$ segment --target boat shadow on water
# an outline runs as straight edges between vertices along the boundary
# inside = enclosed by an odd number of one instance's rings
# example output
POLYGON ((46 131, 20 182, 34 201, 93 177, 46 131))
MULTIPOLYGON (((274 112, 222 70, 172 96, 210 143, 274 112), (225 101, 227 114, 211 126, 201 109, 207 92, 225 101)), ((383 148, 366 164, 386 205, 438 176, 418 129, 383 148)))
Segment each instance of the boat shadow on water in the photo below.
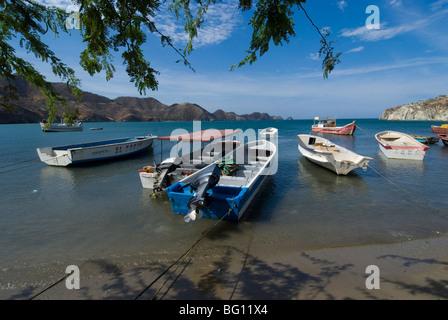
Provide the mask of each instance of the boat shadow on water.
POLYGON ((425 161, 418 160, 414 160, 392 159, 388 158, 378 149, 375 160, 376 166, 380 171, 383 170, 391 171, 393 172, 397 170, 404 170, 411 171, 415 173, 421 173, 425 171, 425 161))
POLYGON ((133 171, 143 163, 152 162, 154 158, 154 153, 152 149, 150 149, 122 158, 107 159, 90 162, 75 164, 66 167, 48 166, 43 166, 40 170, 40 185, 55 185, 61 186, 57 189, 71 190, 86 183, 97 183, 99 186, 104 183, 119 176, 133 171))
POLYGON ((328 197, 331 197, 343 191, 345 193, 362 193, 367 191, 367 187, 363 176, 356 171, 364 171, 361 169, 357 169, 348 173, 347 175, 338 175, 330 170, 313 163, 304 157, 300 157, 297 161, 297 165, 298 179, 301 186, 305 187, 311 191, 315 197, 322 200, 328 197))

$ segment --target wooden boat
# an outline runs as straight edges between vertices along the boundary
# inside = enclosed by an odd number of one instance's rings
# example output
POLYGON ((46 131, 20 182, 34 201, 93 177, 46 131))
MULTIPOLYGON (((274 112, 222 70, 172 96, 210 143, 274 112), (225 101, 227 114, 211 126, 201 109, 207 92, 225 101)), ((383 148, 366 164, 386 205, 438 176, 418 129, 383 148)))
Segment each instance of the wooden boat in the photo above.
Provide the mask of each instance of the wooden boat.
POLYGON ((165 189, 170 201, 174 213, 185 215, 184 221, 195 220, 198 215, 212 218, 239 221, 255 198, 267 176, 276 172, 274 161, 277 151, 277 146, 266 138, 277 133, 271 128, 270 132, 266 132, 267 136, 263 136, 256 140, 241 145, 230 154, 176 183, 165 189), (229 175, 225 175, 224 170, 227 166, 235 169, 229 175))
POLYGON ((375 137, 379 145, 380 150, 389 158, 396 159, 423 160, 426 152, 429 148, 428 146, 423 144, 415 139, 411 136, 407 134, 399 132, 391 131, 384 131, 376 134, 375 137))
POLYGON ((439 141, 439 137, 429 136, 431 137, 416 135, 409 135, 418 141, 425 144, 434 144, 438 142, 439 141))
POLYGON ((317 133, 339 134, 340 135, 353 135, 356 129, 356 121, 343 126, 336 126, 336 119, 332 118, 324 118, 314 117, 314 123, 312 126, 312 132, 317 133))
POLYGON ((446 134, 439 134, 438 136, 445 146, 448 146, 448 135, 446 134))
MULTIPOLYGON (((194 151, 178 156, 178 150, 174 150, 176 154, 171 156, 159 163, 152 166, 145 166, 138 170, 141 183, 143 188, 151 189, 154 193, 153 196, 156 196, 168 186, 203 168, 207 165, 221 158, 226 154, 231 152, 242 143, 234 140, 222 140, 225 138, 234 135, 240 131, 231 129, 221 130, 208 129, 191 133, 158 137, 157 140, 164 141, 174 141, 188 145, 187 150, 191 150, 195 142, 201 145, 194 151), (204 147, 202 143, 210 143, 204 147)), ((184 150, 183 145, 179 148, 184 150)))
POLYGON ((37 152, 41 161, 51 166, 65 166, 82 163, 128 156, 140 152, 153 145, 153 141, 158 137, 150 135, 128 138, 123 138, 104 141, 100 141, 77 144, 62 146, 37 148, 37 152))
POLYGON ((431 124, 431 128, 433 133, 448 134, 448 124, 444 124, 440 126, 432 125, 431 124))
POLYGON ((83 129, 82 123, 78 121, 74 122, 72 126, 66 123, 62 122, 58 124, 52 123, 54 124, 47 124, 45 120, 44 119, 41 123, 40 121, 40 126, 43 132, 61 132, 78 131, 82 131, 83 129))
POLYGON ((358 168, 367 169, 367 164, 374 158, 363 156, 341 146, 337 145, 326 139, 317 136, 305 134, 300 134, 297 136, 298 140, 298 148, 302 155, 312 162, 317 164, 334 172, 339 175, 346 175, 353 170, 358 168))

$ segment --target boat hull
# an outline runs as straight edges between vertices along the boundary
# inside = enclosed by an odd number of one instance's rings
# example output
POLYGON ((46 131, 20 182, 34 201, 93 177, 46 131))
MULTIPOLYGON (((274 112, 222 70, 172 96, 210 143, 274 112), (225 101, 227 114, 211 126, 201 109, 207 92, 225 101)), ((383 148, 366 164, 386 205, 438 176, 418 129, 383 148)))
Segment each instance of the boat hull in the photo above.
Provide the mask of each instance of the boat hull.
MULTIPOLYGON (((243 145, 235 150, 236 155, 238 151, 245 150, 249 150, 256 154, 258 158, 247 157, 253 159, 246 162, 239 164, 239 168, 234 176, 221 176, 217 184, 208 191, 208 204, 199 210, 203 217, 236 221, 240 220, 253 202, 268 175, 275 173, 273 168, 276 168, 273 163, 277 151, 275 145, 269 141, 265 141, 260 144, 260 149, 256 149, 258 141, 243 145), (269 156, 263 156, 260 154, 269 154, 269 156)), ((184 215, 188 215, 191 211, 188 205, 194 194, 187 184, 194 181, 195 176, 200 177, 200 171, 190 177, 175 183, 165 189, 171 204, 174 213, 184 215)), ((215 165, 222 160, 218 160, 202 170, 204 170, 215 165)), ((235 160, 239 157, 233 157, 235 160)))
POLYGON ((65 166, 89 162, 117 158, 131 155, 142 151, 152 146, 155 136, 148 136, 144 137, 127 138, 73 145, 56 147, 37 148, 37 152, 41 161, 51 166, 65 166))
POLYGON ((392 159, 411 160, 423 160, 426 152, 422 151, 413 149, 389 149, 380 144, 379 147, 383 154, 388 158, 392 159))
POLYGON ((313 125, 312 128, 312 132, 317 133, 337 134, 340 135, 353 135, 356 129, 356 123, 355 121, 351 123, 341 127, 320 127, 317 125, 313 125))
POLYGON ((48 126, 47 127, 45 123, 41 122, 40 125, 43 132, 65 132, 78 131, 82 131, 83 127, 81 123, 79 122, 75 123, 74 125, 60 124, 52 124, 48 126))
POLYGON ((448 128, 442 128, 441 126, 437 126, 433 125, 431 127, 433 133, 444 134, 448 134, 448 128))
MULTIPOLYGON (((259 176, 249 188, 243 187, 219 186, 215 186, 211 191, 209 195, 210 199, 210 205, 206 208, 201 209, 201 214, 207 218, 221 219, 235 221, 239 221, 247 210, 263 184, 267 176, 263 175, 264 176, 259 176)), ((180 182, 174 184, 166 189, 167 194, 170 199, 173 212, 182 215, 187 215, 190 211, 187 205, 192 196, 193 195, 183 188, 185 184, 180 182)))
POLYGON ((310 135, 298 135, 298 148, 300 153, 310 161, 325 168, 334 172, 339 175, 345 175, 358 168, 366 169, 368 164, 373 158, 362 156, 340 146, 332 144, 337 152, 333 151, 330 147, 328 150, 320 150, 316 151, 314 145, 327 143, 327 144, 332 142, 322 138, 310 135), (310 141, 311 138, 312 144, 305 143, 305 141, 310 141))
POLYGON ((386 157, 391 159, 412 160, 424 160, 424 157, 429 147, 419 142, 409 135, 403 133, 390 131, 386 131, 375 134, 375 137, 379 145, 379 148, 386 157))
POLYGON ((438 135, 440 139, 441 141, 442 139, 442 143, 445 145, 443 146, 448 146, 448 135, 444 134, 440 134, 438 135))

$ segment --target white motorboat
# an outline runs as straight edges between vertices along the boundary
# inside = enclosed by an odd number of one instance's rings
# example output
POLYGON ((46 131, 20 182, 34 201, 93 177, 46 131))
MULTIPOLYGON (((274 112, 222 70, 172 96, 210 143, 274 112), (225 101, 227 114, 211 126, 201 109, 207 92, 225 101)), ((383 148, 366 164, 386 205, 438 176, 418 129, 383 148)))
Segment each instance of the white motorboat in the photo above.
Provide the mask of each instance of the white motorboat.
POLYGON ((360 155, 350 150, 339 145, 337 145, 326 139, 318 136, 304 134, 300 134, 297 136, 298 140, 298 148, 302 155, 311 161, 336 173, 339 175, 346 175, 353 170, 358 168, 367 169, 367 165, 373 158, 360 155))

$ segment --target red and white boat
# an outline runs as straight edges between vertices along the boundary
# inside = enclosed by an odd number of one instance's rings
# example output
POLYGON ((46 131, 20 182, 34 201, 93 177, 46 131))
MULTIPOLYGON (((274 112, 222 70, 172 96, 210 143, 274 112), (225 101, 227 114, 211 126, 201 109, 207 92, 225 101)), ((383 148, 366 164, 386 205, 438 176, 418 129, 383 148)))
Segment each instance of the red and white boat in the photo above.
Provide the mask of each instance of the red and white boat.
POLYGON ((423 160, 426 152, 429 148, 428 146, 418 141, 411 136, 407 134, 393 131, 384 131, 376 134, 375 137, 379 145, 380 150, 389 158, 396 159, 423 160))
POLYGON ((353 135, 355 131, 356 127, 356 120, 344 126, 336 126, 336 119, 332 118, 324 118, 314 117, 314 123, 312 126, 312 132, 317 133, 324 133, 344 135, 353 135))
POLYGON ((433 133, 444 134, 448 134, 448 124, 444 124, 440 126, 432 125, 431 128, 433 133))

